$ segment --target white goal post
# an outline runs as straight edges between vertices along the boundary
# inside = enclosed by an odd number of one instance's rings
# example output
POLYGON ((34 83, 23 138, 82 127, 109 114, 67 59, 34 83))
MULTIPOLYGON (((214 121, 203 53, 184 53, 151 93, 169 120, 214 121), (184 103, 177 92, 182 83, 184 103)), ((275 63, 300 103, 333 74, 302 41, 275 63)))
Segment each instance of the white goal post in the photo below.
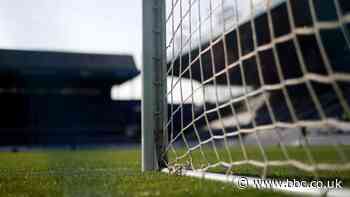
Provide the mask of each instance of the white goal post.
POLYGON ((164 153, 167 138, 167 134, 164 128, 167 116, 167 102, 166 97, 164 97, 166 90, 166 64, 165 31, 165 1, 161 0, 143 0, 142 7, 143 5, 143 47, 142 92, 142 169, 143 171, 160 169, 165 167, 165 163, 161 157, 164 153))
POLYGON ((161 170, 168 173, 192 176, 228 182, 235 182, 241 178, 247 178, 250 187, 257 180, 291 180, 306 181, 309 185, 298 188, 289 188, 272 185, 266 188, 310 194, 347 195, 350 177, 350 0, 143 0, 143 55, 142 146, 142 170, 161 170), (310 183, 317 180, 323 182, 336 180, 336 178, 346 183, 341 188, 324 188, 310 191, 310 183))

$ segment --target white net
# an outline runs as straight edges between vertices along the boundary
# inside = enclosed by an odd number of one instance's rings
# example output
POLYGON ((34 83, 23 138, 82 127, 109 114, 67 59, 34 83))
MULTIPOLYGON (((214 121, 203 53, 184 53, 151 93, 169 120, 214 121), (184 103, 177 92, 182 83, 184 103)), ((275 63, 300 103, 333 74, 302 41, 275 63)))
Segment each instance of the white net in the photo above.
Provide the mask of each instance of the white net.
POLYGON ((211 171, 219 173, 248 175, 266 177, 300 176, 311 177, 341 177, 346 180, 350 179, 350 132, 350 35, 350 1, 346 0, 167 0, 167 30, 168 88, 167 94, 169 117, 166 126, 169 132, 169 140, 166 151, 168 169, 179 167, 189 170, 211 171))

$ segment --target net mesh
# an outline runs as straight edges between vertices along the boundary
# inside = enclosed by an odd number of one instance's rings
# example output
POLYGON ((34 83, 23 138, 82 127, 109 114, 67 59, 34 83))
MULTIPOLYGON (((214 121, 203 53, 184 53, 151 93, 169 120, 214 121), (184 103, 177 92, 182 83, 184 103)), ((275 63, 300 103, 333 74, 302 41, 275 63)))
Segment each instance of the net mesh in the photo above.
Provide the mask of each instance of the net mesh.
POLYGON ((207 171, 230 174, 241 174, 265 177, 270 176, 292 176, 329 177, 327 176, 349 178, 350 130, 350 35, 350 1, 345 0, 167 0, 166 35, 168 90, 166 96, 169 103, 168 111, 169 117, 165 126, 169 133, 169 139, 166 151, 168 169, 180 169, 207 171))

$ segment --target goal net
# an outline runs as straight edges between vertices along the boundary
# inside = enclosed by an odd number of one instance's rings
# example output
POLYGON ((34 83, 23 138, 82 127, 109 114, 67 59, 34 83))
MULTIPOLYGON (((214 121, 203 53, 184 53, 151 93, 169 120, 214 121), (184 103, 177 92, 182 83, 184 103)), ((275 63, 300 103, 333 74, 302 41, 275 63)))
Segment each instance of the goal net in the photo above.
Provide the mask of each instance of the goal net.
POLYGON ((309 180, 317 179, 340 178, 345 182, 350 180, 350 106, 350 1, 346 0, 166 0, 166 24, 167 80, 168 119, 165 126, 169 134, 168 141, 163 158, 170 172, 189 171, 206 172, 230 175, 240 175, 267 178, 279 178, 303 177, 309 180))

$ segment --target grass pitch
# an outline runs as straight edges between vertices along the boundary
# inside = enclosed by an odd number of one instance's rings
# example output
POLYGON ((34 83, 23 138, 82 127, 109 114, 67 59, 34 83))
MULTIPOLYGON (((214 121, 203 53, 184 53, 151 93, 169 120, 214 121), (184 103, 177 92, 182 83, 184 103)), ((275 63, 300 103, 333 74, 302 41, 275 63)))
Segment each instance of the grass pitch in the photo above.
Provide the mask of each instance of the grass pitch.
POLYGON ((4 197, 11 196, 32 197, 51 196, 72 196, 76 197, 83 196, 101 196, 105 197, 114 196, 213 196, 286 196, 286 194, 277 193, 266 191, 258 191, 254 189, 241 190, 230 184, 226 184, 187 177, 171 176, 158 172, 141 173, 140 168, 140 151, 136 150, 96 149, 94 150, 79 150, 75 151, 63 150, 40 150, 14 153, 10 152, 0 152, 0 196, 4 197))

